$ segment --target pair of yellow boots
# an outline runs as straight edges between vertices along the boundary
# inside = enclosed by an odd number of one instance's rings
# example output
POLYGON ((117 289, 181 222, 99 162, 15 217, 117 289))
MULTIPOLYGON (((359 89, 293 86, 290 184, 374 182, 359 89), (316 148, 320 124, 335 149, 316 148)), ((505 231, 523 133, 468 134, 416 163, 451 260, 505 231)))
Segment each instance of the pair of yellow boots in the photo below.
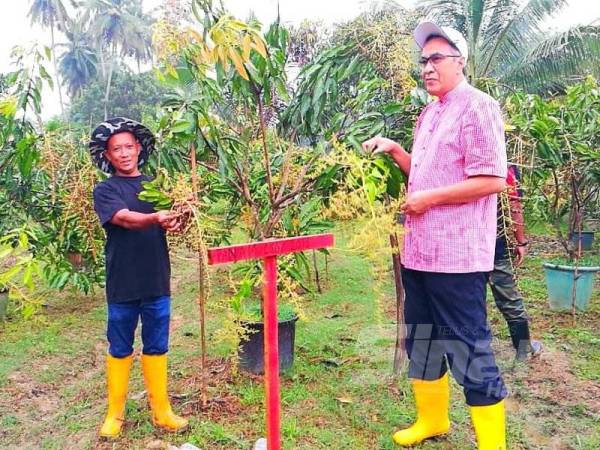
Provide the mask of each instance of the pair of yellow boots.
MULTIPOLYGON (((441 379, 429 381, 425 380, 412 380, 412 384, 414 393, 417 412, 417 420, 411 427, 397 432, 393 435, 393 439, 396 444, 403 446, 411 446, 417 444, 426 439, 447 433, 450 427, 449 414, 449 391, 448 374, 446 373, 441 379)), ((471 417, 476 434, 479 450, 506 450, 505 435, 505 419, 504 400, 490 406, 470 406, 471 417)))
MULTIPOLYGON (((143 375, 152 412, 152 420, 155 425, 168 431, 175 432, 185 429, 188 424, 187 419, 180 417, 173 413, 167 393, 167 355, 142 355, 141 359, 143 375)), ((124 417, 130 371, 133 359, 131 355, 124 358, 117 358, 107 355, 108 412, 100 432, 101 437, 113 438, 118 436, 121 430, 124 417)))

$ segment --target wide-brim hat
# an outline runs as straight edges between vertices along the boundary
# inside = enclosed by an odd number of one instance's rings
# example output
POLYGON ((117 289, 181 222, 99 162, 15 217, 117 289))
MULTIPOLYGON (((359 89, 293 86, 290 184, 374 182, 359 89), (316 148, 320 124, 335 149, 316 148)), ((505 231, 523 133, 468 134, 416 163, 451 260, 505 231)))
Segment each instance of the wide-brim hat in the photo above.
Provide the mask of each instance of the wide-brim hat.
POLYGON ((97 126, 92 133, 89 144, 89 149, 92 159, 99 169, 106 173, 114 173, 115 169, 105 156, 105 152, 107 148, 107 143, 111 136, 124 132, 131 132, 136 138, 141 145, 141 150, 138 159, 138 167, 140 167, 148 161, 150 154, 155 150, 155 138, 152 132, 146 127, 137 121, 123 117, 116 117, 108 119, 97 126))

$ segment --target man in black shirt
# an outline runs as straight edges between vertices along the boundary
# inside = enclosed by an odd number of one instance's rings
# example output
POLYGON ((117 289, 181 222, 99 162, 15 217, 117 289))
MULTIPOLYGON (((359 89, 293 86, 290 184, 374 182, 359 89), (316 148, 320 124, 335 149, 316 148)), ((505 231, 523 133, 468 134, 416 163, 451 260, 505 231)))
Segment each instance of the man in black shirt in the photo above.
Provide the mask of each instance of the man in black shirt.
POLYGON ((154 147, 154 137, 146 127, 130 119, 117 117, 102 123, 93 131, 89 146, 93 160, 102 171, 112 174, 108 179, 98 184, 94 190, 94 207, 107 235, 105 248, 106 268, 106 293, 108 305, 107 339, 109 344, 107 358, 108 412, 99 434, 105 437, 116 437, 120 432, 123 420, 132 358, 135 329, 140 318, 142 323, 142 368, 154 424, 169 431, 179 431, 187 426, 188 420, 173 414, 167 392, 167 359, 170 313, 170 267, 166 231, 178 231, 177 217, 167 212, 154 210, 151 204, 137 199, 142 187, 141 182, 151 180, 138 170, 147 160, 154 147))

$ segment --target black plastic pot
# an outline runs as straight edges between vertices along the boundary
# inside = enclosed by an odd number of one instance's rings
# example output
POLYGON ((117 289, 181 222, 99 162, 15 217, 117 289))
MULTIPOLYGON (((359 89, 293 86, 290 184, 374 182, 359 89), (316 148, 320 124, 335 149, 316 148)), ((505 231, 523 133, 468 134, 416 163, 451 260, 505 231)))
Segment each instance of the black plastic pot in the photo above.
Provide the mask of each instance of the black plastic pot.
MULTIPOLYGON (((264 374, 264 326, 262 322, 247 322, 242 325, 249 330, 248 340, 241 340, 238 350, 239 362, 239 367, 244 371, 255 374, 264 374)), ((297 317, 286 321, 279 321, 278 326, 279 369, 280 373, 287 371, 293 366, 294 352, 295 332, 297 317)))

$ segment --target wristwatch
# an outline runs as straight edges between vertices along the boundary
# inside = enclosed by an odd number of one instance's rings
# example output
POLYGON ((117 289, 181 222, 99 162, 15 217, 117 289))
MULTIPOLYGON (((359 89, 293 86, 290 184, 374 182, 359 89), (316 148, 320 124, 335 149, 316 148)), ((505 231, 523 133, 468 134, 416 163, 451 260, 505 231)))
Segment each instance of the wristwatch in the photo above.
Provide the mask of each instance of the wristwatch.
POLYGON ((517 243, 516 246, 519 247, 525 247, 527 246, 529 242, 527 241, 525 241, 521 243, 517 243))

